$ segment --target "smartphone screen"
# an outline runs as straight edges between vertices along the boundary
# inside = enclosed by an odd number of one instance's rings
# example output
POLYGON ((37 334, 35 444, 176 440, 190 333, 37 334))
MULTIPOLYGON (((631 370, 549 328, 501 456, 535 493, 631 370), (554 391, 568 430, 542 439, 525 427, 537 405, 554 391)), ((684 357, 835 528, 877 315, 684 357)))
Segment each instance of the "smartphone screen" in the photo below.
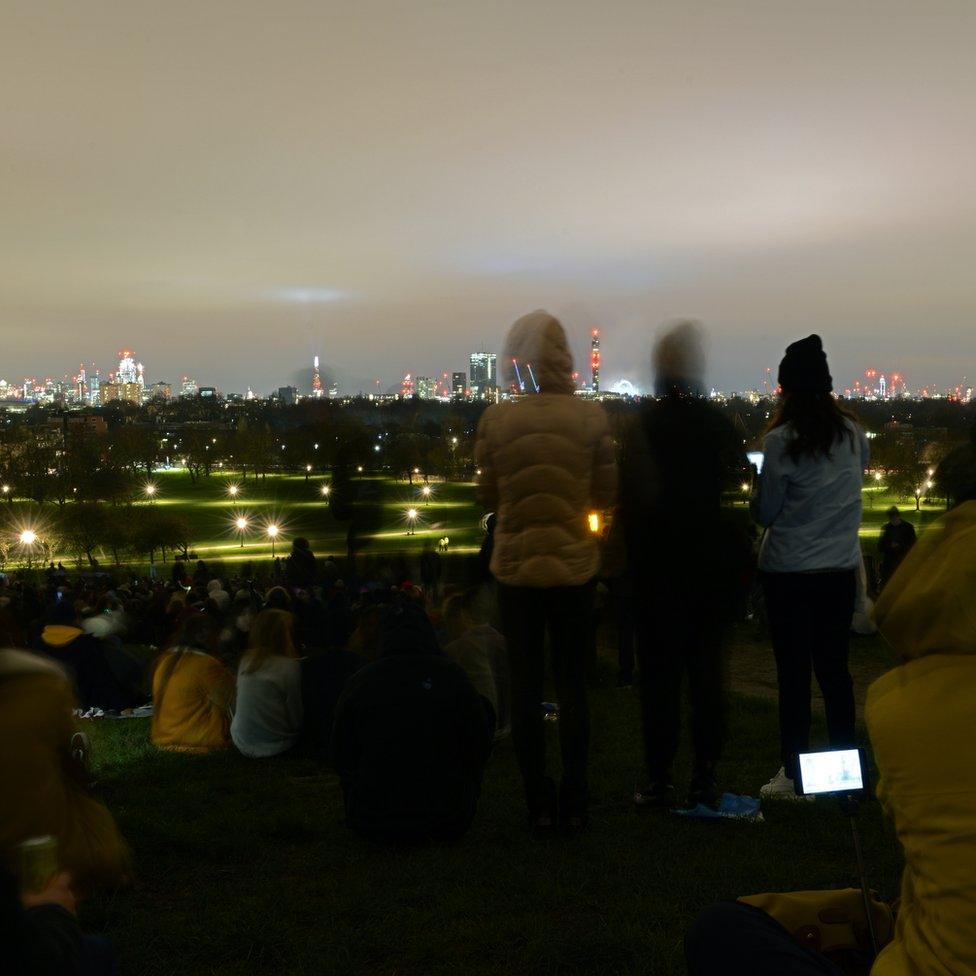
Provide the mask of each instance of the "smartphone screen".
POLYGON ((806 795, 833 794, 848 794, 861 792, 864 788, 864 778, 860 751, 856 749, 799 754, 799 771, 797 792, 806 795))
POLYGON ((757 473, 761 473, 764 459, 764 453, 760 451, 755 451, 751 452, 747 452, 747 458, 750 464, 756 466, 757 473))

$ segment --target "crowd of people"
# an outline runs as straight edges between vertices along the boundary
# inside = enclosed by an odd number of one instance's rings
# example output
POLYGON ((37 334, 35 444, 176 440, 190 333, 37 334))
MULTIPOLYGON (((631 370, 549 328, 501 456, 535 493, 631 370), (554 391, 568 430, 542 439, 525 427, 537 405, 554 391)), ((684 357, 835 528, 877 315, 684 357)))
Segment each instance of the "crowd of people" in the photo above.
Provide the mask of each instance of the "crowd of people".
MULTIPOLYGON (((704 396, 704 336, 693 322, 663 331, 652 352, 657 392, 615 442, 600 404, 574 396, 569 342, 559 320, 540 310, 514 323, 503 358, 518 383, 518 363, 531 364, 537 392, 485 410, 476 442, 480 500, 491 513, 478 586, 454 587, 443 580, 437 552, 423 549, 418 586, 404 561, 359 567, 317 557, 303 538, 269 580, 178 561, 169 580, 78 578, 52 565, 43 584, 22 580, 0 588, 0 728, 7 743, 0 769, 22 800, 0 818, 0 848, 8 852, 33 835, 52 835, 73 890, 124 882, 132 868, 112 816, 86 791, 86 742, 72 715, 151 715, 151 742, 177 754, 233 749, 257 763, 300 752, 331 763, 342 783, 347 825, 371 840, 456 840, 472 824, 494 742, 511 733, 531 831, 541 835, 588 828, 589 697, 595 580, 606 582, 621 636, 633 649, 621 657, 621 683, 639 682, 646 778, 632 797, 637 809, 718 808, 722 799, 721 761, 727 738, 727 650, 730 628, 758 569, 778 676, 781 767, 758 792, 765 799, 797 799, 797 755, 810 750, 812 678, 823 694, 830 749, 856 747, 855 699, 847 657, 861 574, 861 490, 870 447, 858 423, 836 400, 822 341, 814 335, 789 345, 779 369, 780 401, 765 438, 762 468, 749 470, 741 437, 704 396), (687 796, 677 796, 675 770, 685 685, 689 701, 693 762, 687 796), (547 759, 544 702, 548 661, 556 691, 561 777, 557 784, 547 759), (751 479, 752 525, 722 500, 745 478, 751 479), (593 531, 593 513, 613 513, 603 536, 593 531)), ((880 544, 886 585, 873 617, 903 663, 871 689, 867 715, 883 798, 907 854, 907 866, 896 933, 873 969, 881 974, 976 973, 976 913, 972 909, 976 786, 970 766, 940 743, 965 741, 976 629, 970 597, 976 578, 976 502, 963 493, 941 526, 917 542, 894 512, 880 544)), ((726 971, 764 973, 834 972, 831 962, 796 943, 774 920, 739 905, 710 909, 688 936, 688 962, 694 974, 726 971)), ((34 932, 36 903, 23 902, 19 932, 34 932)))

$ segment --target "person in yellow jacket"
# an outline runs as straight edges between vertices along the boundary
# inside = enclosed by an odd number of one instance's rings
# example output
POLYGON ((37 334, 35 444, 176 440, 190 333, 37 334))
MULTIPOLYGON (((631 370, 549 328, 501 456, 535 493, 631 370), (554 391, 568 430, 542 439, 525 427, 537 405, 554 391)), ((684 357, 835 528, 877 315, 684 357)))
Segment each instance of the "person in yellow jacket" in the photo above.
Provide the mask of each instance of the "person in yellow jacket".
MULTIPOLYGON (((874 621, 901 663, 869 687, 865 713, 874 755, 880 775, 877 793, 904 849, 905 865, 893 939, 879 953, 870 976, 976 976, 976 767, 972 744, 976 718, 976 500, 968 500, 931 525, 891 578, 874 609, 874 621)), ((747 971, 752 976, 839 976, 840 971, 825 957, 797 943, 786 929, 759 909, 739 903, 713 905, 700 916, 686 938, 686 954, 691 975, 747 971)))
POLYGON ((894 939, 879 955, 872 976, 971 976, 976 973, 976 764, 972 744, 976 719, 976 501, 966 501, 928 529, 891 578, 875 607, 874 620, 902 663, 870 686, 866 707, 866 718, 880 778, 878 794, 903 846, 906 862, 894 939))
POLYGON ((209 653, 209 645, 215 633, 211 619, 204 615, 196 615, 185 622, 178 645, 163 653, 157 661, 153 677, 153 714, 151 737, 156 747, 175 752, 202 753, 231 746, 230 728, 235 692, 234 676, 221 661, 209 653))
POLYGON ((23 650, 5 649, 0 650, 0 739, 5 744, 0 751, 0 852, 8 870, 16 870, 17 844, 34 837, 50 835, 57 840, 59 868, 71 874, 75 886, 82 890, 98 885, 114 886, 124 881, 131 872, 128 849, 109 811, 88 792, 86 770, 73 755, 72 740, 78 730, 72 713, 78 704, 68 675, 58 663, 23 650))

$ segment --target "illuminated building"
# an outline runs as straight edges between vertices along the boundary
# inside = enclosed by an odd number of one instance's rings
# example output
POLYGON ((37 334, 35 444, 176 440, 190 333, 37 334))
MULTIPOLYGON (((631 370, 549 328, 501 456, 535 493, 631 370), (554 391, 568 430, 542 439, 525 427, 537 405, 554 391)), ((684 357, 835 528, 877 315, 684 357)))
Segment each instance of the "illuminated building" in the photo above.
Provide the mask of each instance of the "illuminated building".
POLYGON ((295 405, 297 401, 297 396, 298 392, 296 388, 291 386, 287 386, 278 388, 278 399, 282 406, 288 406, 295 405))
POLYGON ((320 398, 324 395, 324 391, 319 368, 319 358, 317 355, 313 357, 313 370, 311 395, 316 398, 320 398))
POLYGON ((401 383, 401 396, 404 398, 412 397, 415 392, 415 385, 411 374, 407 373, 404 377, 401 383))
POLYGON ((470 394, 472 399, 491 399, 494 395, 497 384, 496 361, 496 354, 482 351, 470 354, 469 366, 470 394))
POLYGON ((142 389, 137 382, 111 382, 100 385, 101 402, 103 405, 116 401, 126 402, 139 405, 142 398, 142 389))
POLYGON ((600 389, 600 329, 593 328, 591 335, 591 363, 592 389, 594 393, 598 393, 600 389))
POLYGON ((172 398, 172 389, 171 385, 163 381, 158 381, 149 388, 150 399, 155 400, 161 400, 165 401, 172 398))
POLYGON ((180 396, 187 397, 196 397, 198 390, 198 386, 196 381, 186 376, 182 377, 181 392, 180 396))
POLYGON ((420 399, 426 400, 435 399, 437 391, 436 389, 437 385, 435 380, 429 377, 423 376, 416 378, 415 385, 416 396, 420 399))
POLYGON ((466 373, 456 371, 452 373, 452 396, 456 399, 460 400, 465 398, 466 392, 466 373))

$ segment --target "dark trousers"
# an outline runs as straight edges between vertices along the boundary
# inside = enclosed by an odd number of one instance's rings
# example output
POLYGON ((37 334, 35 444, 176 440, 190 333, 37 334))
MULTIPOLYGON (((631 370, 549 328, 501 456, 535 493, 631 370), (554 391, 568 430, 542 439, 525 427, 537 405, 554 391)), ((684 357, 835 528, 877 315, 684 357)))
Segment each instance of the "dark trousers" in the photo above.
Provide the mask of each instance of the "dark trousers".
POLYGON ((619 678, 628 682, 633 679, 635 666, 636 622, 634 607, 633 583, 629 576, 613 578, 610 587, 616 616, 619 678))
POLYGON ((786 929, 760 909, 736 902, 717 903, 707 909, 697 918, 685 939, 685 952, 690 976, 723 976, 727 974, 747 973, 751 976, 842 976, 841 970, 825 957, 797 943, 786 929))
POLYGON ((561 800, 564 816, 582 815, 585 811, 587 788, 586 776, 589 742, 589 713, 586 689, 586 655, 592 605, 592 583, 580 586, 544 588, 515 587, 499 584, 498 597, 502 628, 506 637, 512 693, 511 708, 513 740, 530 812, 541 813, 550 801, 550 785, 546 775, 545 727, 541 705, 544 695, 545 661, 545 637, 548 629, 552 668, 559 708, 558 720, 562 767, 561 800))
POLYGON ((856 593, 855 571, 851 570, 825 573, 769 573, 762 576, 779 686, 779 714, 782 760, 788 776, 795 777, 796 755, 809 750, 811 715, 811 672, 815 674, 824 699, 830 748, 854 747, 855 743, 855 705, 852 681, 848 668, 850 632, 856 593))
POLYGON ((672 588, 659 580, 652 583, 640 583, 635 589, 635 598, 643 603, 637 619, 643 737, 648 772, 652 781, 670 781, 679 743, 682 711, 682 687, 687 674, 691 714, 692 738, 697 772, 708 772, 720 758, 725 736, 726 718, 726 671, 724 649, 728 614, 719 599, 697 591, 699 601, 695 605, 688 595, 696 591, 691 583, 687 589, 672 588))

